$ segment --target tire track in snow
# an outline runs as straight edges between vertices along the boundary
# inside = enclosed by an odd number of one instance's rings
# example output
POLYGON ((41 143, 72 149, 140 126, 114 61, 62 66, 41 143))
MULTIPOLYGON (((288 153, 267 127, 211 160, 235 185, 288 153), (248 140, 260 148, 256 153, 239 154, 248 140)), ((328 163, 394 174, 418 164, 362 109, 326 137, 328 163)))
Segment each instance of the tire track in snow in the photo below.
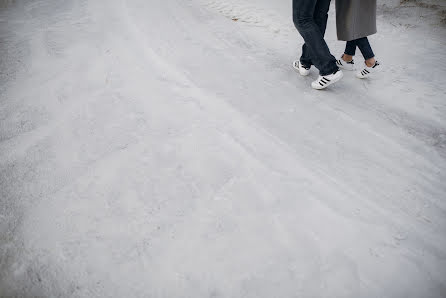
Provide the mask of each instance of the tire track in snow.
MULTIPOLYGON (((129 9, 125 0, 117 3, 116 11, 124 12, 124 25, 129 31, 129 37, 134 40, 142 52, 143 59, 148 65, 152 65, 160 70, 165 76, 170 78, 174 81, 178 82, 184 87, 172 89, 178 92, 187 92, 190 96, 190 98, 194 98, 202 108, 208 111, 208 114, 216 115, 220 114, 222 118, 218 120, 214 119, 212 123, 217 126, 222 125, 218 129, 223 135, 227 135, 231 141, 237 145, 247 156, 246 158, 251 158, 258 161, 266 167, 278 171, 276 167, 272 168, 270 164, 264 164, 261 158, 257 158, 258 150, 253 150, 251 143, 257 142, 265 146, 270 142, 275 150, 269 150, 281 152, 277 156, 287 157, 292 162, 296 163, 295 149, 270 132, 247 119, 230 105, 220 98, 200 88, 185 74, 180 71, 167 60, 158 54, 151 45, 150 41, 129 13, 129 9), (230 125, 222 124, 226 115, 227 119, 232 118, 234 122, 235 115, 237 115, 238 120, 230 125), (226 131, 231 127, 231 135, 226 131), (209 104, 209 98, 212 98, 212 104, 209 104), (246 143, 247 138, 252 140, 246 143), (261 142, 265 139, 269 140, 261 142)), ((294 168, 307 173, 305 177, 313 177, 313 181, 324 181, 332 187, 332 192, 337 193, 342 197, 350 197, 358 198, 360 195, 347 184, 337 180, 329 175, 322 167, 318 167, 314 164, 306 167, 299 162, 294 168)), ((367 206, 362 210, 375 210, 371 213, 383 213, 382 218, 392 218, 391 222, 397 222, 402 225, 403 220, 390 217, 386 210, 380 210, 379 205, 374 202, 365 200, 361 203, 367 206)), ((331 202, 323 202, 336 210, 337 206, 331 202)), ((218 197, 221 189, 212 194, 218 197)), ((225 184, 231 181, 226 181, 221 188, 224 190, 225 184)), ((298 172, 291 176, 299 176, 298 172)), ((344 212, 339 209, 338 212, 344 212)))
POLYGON ((263 28, 275 34, 287 36, 292 33, 291 26, 292 26, 291 22, 284 22, 280 16, 271 11, 267 11, 261 8, 241 2, 230 2, 223 0, 205 0, 204 6, 213 11, 219 13, 229 19, 250 25, 263 28))

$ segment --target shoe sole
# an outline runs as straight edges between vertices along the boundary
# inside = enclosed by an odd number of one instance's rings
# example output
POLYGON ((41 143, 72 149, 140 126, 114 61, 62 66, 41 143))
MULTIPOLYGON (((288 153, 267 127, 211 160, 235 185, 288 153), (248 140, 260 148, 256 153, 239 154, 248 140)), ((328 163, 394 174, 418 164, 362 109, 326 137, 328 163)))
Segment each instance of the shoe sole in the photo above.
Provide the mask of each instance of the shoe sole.
POLYGON ((343 70, 350 71, 354 71, 357 70, 353 67, 354 68, 348 68, 344 66, 342 66, 338 64, 337 65, 338 67, 343 70))
POLYGON ((325 89, 331 85, 337 82, 342 79, 344 75, 342 71, 339 71, 340 75, 337 77, 336 77, 331 81, 327 84, 323 86, 321 86, 318 84, 315 86, 314 87, 312 83, 312 88, 316 90, 321 90, 325 89))
MULTIPOLYGON (((359 79, 366 79, 373 75, 374 74, 381 71, 382 68, 378 67, 379 68, 374 68, 374 70, 365 75, 362 75, 360 71, 357 74, 356 72, 356 77, 359 79)), ((380 66, 379 64, 378 66, 380 66)))
POLYGON ((355 74, 356 78, 361 79, 366 79, 370 77, 371 73, 368 74, 364 76, 365 75, 363 75, 359 72, 355 74))

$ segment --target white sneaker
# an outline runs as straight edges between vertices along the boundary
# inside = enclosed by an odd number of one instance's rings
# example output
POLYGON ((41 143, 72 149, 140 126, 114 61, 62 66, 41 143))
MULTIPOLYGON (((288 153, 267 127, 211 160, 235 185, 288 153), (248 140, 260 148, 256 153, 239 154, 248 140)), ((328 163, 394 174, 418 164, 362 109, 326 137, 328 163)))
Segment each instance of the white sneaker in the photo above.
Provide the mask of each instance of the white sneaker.
POLYGON ((343 76, 343 72, 340 70, 338 70, 332 74, 324 76, 319 76, 318 80, 315 81, 311 83, 312 88, 319 90, 320 90, 324 89, 340 80, 343 76))
POLYGON ((309 67, 304 66, 300 61, 301 60, 297 60, 293 62, 293 68, 303 76, 308 76, 310 73, 311 66, 309 67))
POLYGON ((355 65, 354 60, 348 62, 342 59, 342 56, 340 59, 336 61, 336 65, 340 68, 346 70, 351 71, 355 70, 355 65))
POLYGON ((372 67, 368 67, 365 63, 365 67, 356 73, 356 77, 361 79, 365 79, 369 77, 370 75, 371 74, 376 72, 380 70, 380 64, 377 60, 374 65, 372 67))

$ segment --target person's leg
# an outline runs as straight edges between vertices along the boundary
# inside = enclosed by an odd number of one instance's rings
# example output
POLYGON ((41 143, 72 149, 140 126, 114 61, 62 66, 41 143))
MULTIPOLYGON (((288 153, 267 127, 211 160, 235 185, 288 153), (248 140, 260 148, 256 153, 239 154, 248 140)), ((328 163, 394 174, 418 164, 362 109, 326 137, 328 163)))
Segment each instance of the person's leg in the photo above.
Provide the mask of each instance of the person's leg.
MULTIPOLYGON (((325 36, 325 34, 328 18, 328 13, 329 6, 328 8, 324 8, 321 4, 322 3, 323 4, 328 1, 317 1, 315 6, 314 11, 313 17, 315 22, 319 28, 322 34, 322 36, 325 36)), ((305 43, 302 48, 302 55, 300 60, 303 65, 307 65, 310 66, 314 64, 311 61, 311 57, 310 52, 308 47, 305 43)), ((329 1, 328 4, 330 3, 329 1)))
MULTIPOLYGON (((311 67, 313 64, 311 58, 311 54, 309 49, 306 43, 304 43, 302 47, 302 52, 301 56, 300 61, 305 67, 311 67)), ((293 21, 297 29, 298 15, 298 11, 302 9, 302 5, 301 0, 293 0, 293 21)))
MULTIPOLYGON (((315 22, 318 26, 322 34, 322 36, 325 36, 325 33, 328 20, 328 13, 330 2, 331 1, 317 1, 316 4, 314 11, 314 20, 315 22)), ((310 66, 313 65, 308 47, 307 47, 305 43, 302 48, 302 55, 300 60, 302 64, 306 66, 310 66)))
POLYGON ((356 46, 357 48, 356 40, 351 40, 353 41, 347 41, 346 43, 346 47, 343 55, 342 58, 344 61, 349 62, 353 60, 353 56, 355 56, 356 52, 356 46))
POLYGON ((323 36, 324 38, 325 34, 328 20, 328 12, 330 8, 330 4, 331 0, 316 0, 316 5, 314 11, 314 20, 323 36))
POLYGON ((293 0, 293 20, 297 29, 302 36, 305 42, 305 53, 304 60, 311 56, 311 61, 319 70, 322 76, 328 75, 334 73, 338 68, 336 65, 336 59, 332 56, 328 47, 323 37, 323 30, 316 24, 315 15, 317 6, 318 22, 325 26, 326 26, 326 15, 325 20, 321 17, 323 12, 327 15, 331 0, 293 0))
POLYGON ((356 76, 361 79, 365 79, 367 78, 374 73, 380 70, 380 66, 379 62, 375 60, 375 56, 368 40, 369 39, 365 37, 357 40, 357 45, 361 52, 364 57, 366 65, 360 70, 357 72, 356 76))
POLYGON ((302 54, 300 60, 301 63, 306 67, 310 67, 314 64, 313 63, 311 59, 311 56, 310 51, 305 42, 302 47, 302 54))
POLYGON ((346 45, 344 53, 339 60, 336 61, 337 66, 341 69, 351 71, 355 70, 355 66, 353 58, 356 52, 356 42, 357 41, 354 40, 346 42, 346 45))
POLYGON ((357 40, 356 39, 356 43, 362 54, 368 67, 372 67, 376 63, 375 56, 367 37, 365 37, 357 40))

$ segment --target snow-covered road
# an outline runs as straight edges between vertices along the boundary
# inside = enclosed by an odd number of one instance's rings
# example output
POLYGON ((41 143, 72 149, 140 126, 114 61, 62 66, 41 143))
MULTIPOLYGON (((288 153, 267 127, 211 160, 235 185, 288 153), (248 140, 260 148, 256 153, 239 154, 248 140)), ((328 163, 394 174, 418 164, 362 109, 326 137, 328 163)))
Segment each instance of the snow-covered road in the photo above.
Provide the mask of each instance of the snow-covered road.
MULTIPOLYGON (((385 68, 379 77, 360 82, 350 73, 333 88, 321 92, 310 90, 309 83, 318 75, 314 69, 311 78, 301 78, 290 68, 302 42, 291 22, 291 1, 243 0, 64 0, 10 0, 0 2, 0 296, 91 297, 278 297, 372 297, 437 298, 446 296, 446 58, 446 28, 436 24, 436 13, 426 9, 380 9, 379 33, 370 40, 385 68)), ((339 55, 344 45, 335 38, 334 15, 331 11, 327 39, 334 54, 339 55)))

